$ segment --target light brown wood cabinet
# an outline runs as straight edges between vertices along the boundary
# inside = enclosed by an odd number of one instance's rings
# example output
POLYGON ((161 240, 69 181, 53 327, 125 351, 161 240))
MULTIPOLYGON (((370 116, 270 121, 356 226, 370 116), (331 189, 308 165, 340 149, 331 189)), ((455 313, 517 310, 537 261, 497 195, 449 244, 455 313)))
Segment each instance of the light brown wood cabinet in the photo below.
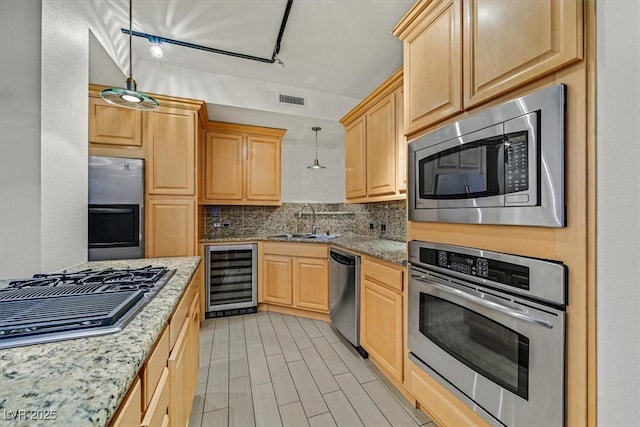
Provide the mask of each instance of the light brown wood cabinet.
POLYGON ((399 383, 403 383, 404 353, 404 320, 403 297, 403 269, 367 257, 362 259, 361 274, 361 329, 360 333, 361 345, 368 351, 371 358, 380 368, 399 383))
POLYGON ((281 205, 281 141, 286 130, 217 122, 208 122, 201 152, 203 173, 202 178, 200 204, 281 205))
POLYGON ((528 0, 498 1, 491 0, 419 0, 392 32, 403 41, 404 57, 405 117, 405 134, 411 134, 552 72, 583 58, 583 21, 582 2, 546 0, 532 2, 528 0))
POLYGON ((114 419, 110 424, 113 427, 125 427, 136 426, 140 424, 142 411, 141 404, 142 398, 141 383, 137 376, 132 386, 130 387, 128 395, 121 405, 114 419))
POLYGON ((161 196, 151 196, 147 200, 146 224, 145 228, 146 238, 145 255, 149 257, 190 256, 195 255, 197 250, 196 231, 197 212, 195 198, 185 198, 161 196))
POLYGON ((583 58, 583 6, 581 1, 537 0, 533 2, 526 0, 511 1, 467 0, 464 4, 464 21, 467 26, 463 31, 464 97, 465 108, 478 104, 518 86, 540 77, 583 58))
POLYGON ((339 121, 345 126, 345 190, 347 203, 356 203, 404 199, 406 190, 406 141, 402 132, 402 110, 398 111, 402 104, 402 69, 398 71, 339 121))
POLYGON ((146 177, 147 193, 151 195, 195 195, 197 123, 197 115, 195 111, 162 106, 148 115, 146 136, 147 142, 147 150, 146 177))
POLYGON ((182 325, 181 330, 175 345, 168 359, 169 379, 171 394, 169 401, 169 415, 170 425, 174 427, 183 427, 187 424, 193 395, 189 393, 190 383, 189 374, 191 370, 190 365, 189 349, 191 348, 191 323, 189 318, 185 318, 182 325))
POLYGON ((366 143, 365 115, 362 115, 345 127, 345 191, 347 200, 365 197, 367 193, 366 178, 366 158, 367 154, 366 143))
POLYGON ((258 302, 278 305, 324 313, 328 313, 329 306, 328 249, 326 245, 318 244, 288 243, 266 242, 262 244, 260 259, 261 283, 258 287, 262 289, 258 302))
POLYGON ((107 146, 129 147, 140 148, 143 146, 143 112, 114 106, 101 99, 98 94, 89 98, 89 143, 107 146))

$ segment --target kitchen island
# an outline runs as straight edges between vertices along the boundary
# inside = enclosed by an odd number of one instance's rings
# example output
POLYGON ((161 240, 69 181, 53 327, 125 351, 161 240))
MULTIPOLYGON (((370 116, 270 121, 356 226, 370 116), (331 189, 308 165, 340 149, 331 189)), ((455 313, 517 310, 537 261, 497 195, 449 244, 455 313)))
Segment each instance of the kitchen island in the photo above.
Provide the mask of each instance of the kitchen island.
POLYGON ((200 257, 182 257, 178 258, 152 258, 133 260, 87 262, 68 268, 69 273, 85 269, 122 268, 138 268, 150 265, 167 267, 175 272, 169 281, 131 321, 122 331, 114 334, 6 349, 0 350, 0 426, 35 426, 39 425, 84 426, 105 426, 113 416, 139 372, 184 292, 200 262, 200 257))

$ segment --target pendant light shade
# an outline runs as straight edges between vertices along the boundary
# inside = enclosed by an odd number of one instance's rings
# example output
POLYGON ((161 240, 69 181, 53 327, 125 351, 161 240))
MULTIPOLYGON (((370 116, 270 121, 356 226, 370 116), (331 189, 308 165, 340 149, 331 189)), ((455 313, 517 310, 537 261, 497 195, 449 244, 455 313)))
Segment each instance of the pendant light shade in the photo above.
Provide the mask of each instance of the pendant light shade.
POLYGON ((123 107, 136 110, 153 110, 158 108, 159 104, 155 99, 141 92, 137 92, 137 84, 133 77, 132 64, 132 43, 131 39, 132 19, 132 0, 129 0, 129 76, 126 81, 126 89, 120 88, 110 88, 101 91, 101 97, 106 101, 112 104, 123 107))
POLYGON ((317 143, 318 145, 317 138, 317 133, 322 129, 319 127, 312 127, 312 129, 315 133, 315 158, 313 164, 309 166, 307 166, 307 169, 316 170, 322 169, 326 169, 326 167, 321 165, 320 164, 318 159, 317 150, 317 143))

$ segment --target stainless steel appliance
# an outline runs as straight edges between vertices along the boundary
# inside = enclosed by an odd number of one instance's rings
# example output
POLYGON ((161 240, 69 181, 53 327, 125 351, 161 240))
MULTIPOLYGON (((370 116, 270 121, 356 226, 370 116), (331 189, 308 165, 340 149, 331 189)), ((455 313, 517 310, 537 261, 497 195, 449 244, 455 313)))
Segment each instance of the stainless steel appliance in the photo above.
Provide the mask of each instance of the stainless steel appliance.
POLYGON ((338 249, 330 248, 330 317, 333 327, 339 331, 356 349, 364 358, 368 357, 368 353, 360 345, 360 257, 338 249))
POLYGON ((416 241, 410 241, 409 246, 408 336, 409 358, 494 426, 564 426, 565 376, 565 314, 567 299, 567 269, 562 263, 456 246, 416 241))
POLYGON ((88 260, 136 259, 144 257, 144 161, 139 159, 93 156, 89 156, 88 181, 88 260))
POLYGON ((0 348, 6 348, 107 334, 120 331, 168 281, 175 272, 164 267, 149 266, 138 269, 119 269, 87 270, 49 274, 38 274, 31 278, 10 281, 7 287, 0 289, 0 348))
POLYGON ((257 244, 239 244, 237 245, 211 245, 206 247, 205 252, 206 277, 205 282, 207 298, 206 317, 218 317, 232 315, 252 313, 256 312, 257 306, 257 244))
POLYGON ((564 181, 564 139, 565 85, 556 85, 511 101, 446 126, 412 141, 409 145, 408 166, 408 217, 410 221, 501 224, 560 227, 565 226, 564 181))

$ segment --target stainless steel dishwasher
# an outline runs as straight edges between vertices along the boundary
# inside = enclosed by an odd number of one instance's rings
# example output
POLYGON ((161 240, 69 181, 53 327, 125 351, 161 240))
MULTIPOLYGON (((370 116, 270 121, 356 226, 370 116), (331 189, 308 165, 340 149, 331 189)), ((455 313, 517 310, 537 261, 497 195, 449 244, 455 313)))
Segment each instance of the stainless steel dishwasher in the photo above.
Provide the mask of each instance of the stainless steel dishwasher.
POLYGON ((330 317, 333 327, 339 331, 356 349, 365 359, 369 354, 360 346, 359 334, 360 328, 360 256, 333 248, 330 251, 330 317))

